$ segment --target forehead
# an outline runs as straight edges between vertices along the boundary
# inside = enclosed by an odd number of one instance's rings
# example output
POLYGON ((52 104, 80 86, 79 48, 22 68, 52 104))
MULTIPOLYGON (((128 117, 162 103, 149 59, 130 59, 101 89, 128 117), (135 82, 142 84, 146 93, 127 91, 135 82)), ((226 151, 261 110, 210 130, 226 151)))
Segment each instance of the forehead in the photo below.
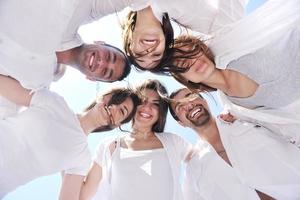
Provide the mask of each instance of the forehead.
POLYGON ((189 90, 187 89, 183 89, 179 91, 173 98, 174 101, 176 102, 181 100, 185 98, 190 94, 193 93, 189 90))

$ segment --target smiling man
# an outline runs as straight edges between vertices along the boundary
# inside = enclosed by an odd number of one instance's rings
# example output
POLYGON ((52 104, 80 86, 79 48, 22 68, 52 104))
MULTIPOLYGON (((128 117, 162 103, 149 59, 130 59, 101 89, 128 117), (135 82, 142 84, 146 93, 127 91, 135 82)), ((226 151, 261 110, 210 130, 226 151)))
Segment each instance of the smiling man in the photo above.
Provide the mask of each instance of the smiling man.
POLYGON ((130 63, 124 53, 119 49, 113 46, 107 44, 101 43, 95 44, 84 44, 78 47, 73 48, 69 50, 58 52, 56 52, 57 60, 58 63, 66 64, 71 66, 77 69, 81 72, 86 75, 87 78, 93 81, 97 81, 112 82, 123 79, 129 74, 130 70, 130 63))
POLYGON ((261 199, 265 200, 276 199, 300 199, 300 163, 299 159, 294 159, 300 157, 300 151, 296 146, 278 137, 269 130, 260 125, 236 120, 232 123, 225 122, 218 118, 216 119, 211 116, 206 100, 199 94, 195 94, 186 88, 182 88, 174 92, 170 95, 171 101, 170 106, 170 111, 174 119, 182 126, 192 128, 201 139, 202 143, 197 144, 200 149, 199 155, 194 156, 188 165, 187 176, 187 196, 194 197, 189 199, 197 199, 196 196, 201 196, 205 199, 215 200, 222 199, 261 199), (259 198, 255 193, 254 188, 258 192, 259 198), (201 190, 204 186, 205 190, 201 190))

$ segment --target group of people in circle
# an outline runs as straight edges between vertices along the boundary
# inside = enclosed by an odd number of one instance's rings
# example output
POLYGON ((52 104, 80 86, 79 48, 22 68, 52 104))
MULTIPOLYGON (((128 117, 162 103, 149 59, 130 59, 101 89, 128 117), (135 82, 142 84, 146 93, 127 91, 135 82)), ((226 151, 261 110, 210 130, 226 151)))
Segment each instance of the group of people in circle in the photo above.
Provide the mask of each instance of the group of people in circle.
POLYGON ((300 88, 300 0, 268 0, 251 14, 245 16, 246 0, 215 1, 207 0, 54 0, 50 2, 45 0, 2 0, 0 4, 0 104, 0 198, 4 198, 10 192, 36 178, 59 172, 63 175, 59 199, 154 200, 259 200, 298 200, 300 196, 300 88), (50 82, 63 76, 66 67, 72 67, 80 71, 91 81, 113 82, 122 80, 127 77, 133 67, 140 71, 146 71, 172 77, 185 86, 169 93, 161 81, 149 79, 134 87, 113 87, 101 93, 82 113, 76 114, 70 109, 63 97, 49 90, 50 82), (103 42, 84 44, 77 32, 81 25, 97 20, 109 14, 123 10, 126 6, 131 8, 122 25, 124 52, 118 48, 103 42), (168 111, 180 125, 193 129, 198 137, 197 144, 191 144, 177 134, 166 132, 165 127, 168 111), (88 148, 87 137, 92 133, 102 133, 116 128, 127 133, 120 136, 113 136, 100 142, 92 157, 88 148), (214 118, 202 93, 217 92, 229 113, 214 118), (180 26, 193 31, 174 36, 172 20, 180 26), (131 121, 131 130, 123 130, 121 125, 131 121))

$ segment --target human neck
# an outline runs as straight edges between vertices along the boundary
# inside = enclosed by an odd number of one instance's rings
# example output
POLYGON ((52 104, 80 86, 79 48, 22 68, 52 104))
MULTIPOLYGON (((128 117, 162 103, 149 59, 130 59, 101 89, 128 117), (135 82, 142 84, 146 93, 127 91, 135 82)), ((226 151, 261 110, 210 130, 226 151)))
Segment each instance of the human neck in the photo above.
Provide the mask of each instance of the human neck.
POLYGON ((132 129, 132 133, 131 136, 137 139, 146 139, 150 137, 154 136, 154 131, 153 133, 152 129, 147 127, 147 128, 138 127, 137 129, 137 127, 133 127, 132 129))
POLYGON ((227 93, 230 89, 229 83, 228 80, 228 74, 227 70, 219 69, 216 68, 208 79, 202 82, 204 84, 208 86, 222 91, 227 94, 227 93))
POLYGON ((203 140, 211 144, 217 152, 224 151, 224 149, 220 136, 218 128, 216 122, 214 118, 211 118, 209 122, 206 124, 200 127, 193 127, 199 137, 203 140))
POLYGON ((149 27, 159 27, 157 28, 161 29, 161 25, 160 21, 156 18, 150 6, 148 6, 148 7, 139 11, 137 11, 137 16, 136 20, 135 29, 141 29, 149 27))
POLYGON ((76 60, 78 52, 80 48, 81 47, 74 47, 76 48, 69 49, 64 51, 56 52, 57 62, 59 64, 64 64, 74 67, 76 67, 76 60))

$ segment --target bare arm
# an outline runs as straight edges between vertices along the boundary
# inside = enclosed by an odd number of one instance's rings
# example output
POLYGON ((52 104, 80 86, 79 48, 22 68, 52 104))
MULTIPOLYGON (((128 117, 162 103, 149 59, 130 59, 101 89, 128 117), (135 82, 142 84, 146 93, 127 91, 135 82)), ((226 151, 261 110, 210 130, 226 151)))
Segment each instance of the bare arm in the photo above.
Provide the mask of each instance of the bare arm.
POLYGON ((0 75, 0 95, 13 102, 19 105, 25 106, 29 106, 31 101, 32 95, 30 94, 30 90, 23 88, 20 83, 16 80, 10 77, 2 75, 0 75))
POLYGON ((79 199, 80 191, 81 188, 84 180, 84 176, 79 175, 65 174, 64 173, 63 177, 61 189, 60 193, 59 200, 70 200, 70 199, 74 200, 79 199))
POLYGON ((87 200, 92 198, 97 191, 98 186, 102 178, 102 167, 100 166, 95 162, 93 162, 92 166, 86 178, 86 180, 82 186, 80 194, 80 200, 87 200))

